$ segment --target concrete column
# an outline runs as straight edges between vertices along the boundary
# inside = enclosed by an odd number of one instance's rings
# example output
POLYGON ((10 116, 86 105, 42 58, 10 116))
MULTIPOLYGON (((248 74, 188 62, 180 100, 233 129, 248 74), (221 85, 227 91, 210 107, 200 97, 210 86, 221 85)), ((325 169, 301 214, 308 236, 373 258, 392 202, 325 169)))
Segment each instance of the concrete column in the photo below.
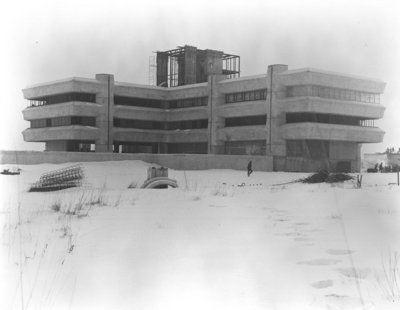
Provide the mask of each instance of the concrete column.
POLYGON ((156 83, 157 86, 168 87, 168 55, 164 52, 157 52, 156 60, 157 72, 156 83))
POLYGON ((209 49, 205 50, 205 56, 204 69, 206 74, 209 75, 218 75, 222 74, 222 60, 223 52, 214 50, 210 50, 209 49))
POLYGON ((194 84, 198 81, 196 81, 196 77, 197 73, 196 74, 197 60, 197 48, 195 47, 189 46, 185 46, 184 65, 184 84, 186 85, 190 84, 194 84))
POLYGON ((218 106, 224 103, 224 95, 218 91, 217 86, 218 82, 224 79, 224 75, 209 75, 208 78, 208 154, 224 154, 224 141, 218 139, 218 130, 224 127, 224 119, 218 115, 218 106))
POLYGON ((279 133, 279 127, 285 123, 285 114, 281 112, 278 106, 277 99, 282 97, 283 93, 285 92, 285 88, 279 79, 279 73, 283 72, 288 70, 288 65, 283 65, 278 64, 268 66, 267 77, 267 114, 268 112, 266 131, 267 131, 266 144, 267 148, 266 151, 267 155, 286 156, 286 141, 280 138, 279 133))
POLYGON ((96 103, 101 106, 101 110, 100 114, 96 119, 96 125, 100 130, 100 135, 98 139, 96 139, 95 144, 96 144, 95 149, 96 152, 112 152, 113 140, 113 128, 114 94, 114 76, 109 74, 96 74, 96 79, 102 86, 100 91, 96 95, 96 103))

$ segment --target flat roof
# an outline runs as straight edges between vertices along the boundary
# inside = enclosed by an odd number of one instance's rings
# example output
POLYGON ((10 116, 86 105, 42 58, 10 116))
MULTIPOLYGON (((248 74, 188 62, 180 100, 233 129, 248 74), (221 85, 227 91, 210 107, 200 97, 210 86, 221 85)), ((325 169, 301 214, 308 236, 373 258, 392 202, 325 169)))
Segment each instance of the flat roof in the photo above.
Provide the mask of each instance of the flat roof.
POLYGON ((39 83, 27 86, 23 89, 28 89, 32 88, 45 86, 62 83, 74 81, 81 82, 90 82, 94 83, 99 81, 95 79, 94 79, 78 77, 71 77, 63 79, 50 81, 48 82, 39 83))
POLYGON ((368 80, 380 83, 386 83, 382 81, 382 80, 374 78, 349 74, 338 72, 325 70, 307 67, 303 68, 295 69, 285 71, 279 74, 284 75, 286 75, 298 73, 311 72, 324 74, 329 75, 333 75, 351 78, 356 79, 368 80))

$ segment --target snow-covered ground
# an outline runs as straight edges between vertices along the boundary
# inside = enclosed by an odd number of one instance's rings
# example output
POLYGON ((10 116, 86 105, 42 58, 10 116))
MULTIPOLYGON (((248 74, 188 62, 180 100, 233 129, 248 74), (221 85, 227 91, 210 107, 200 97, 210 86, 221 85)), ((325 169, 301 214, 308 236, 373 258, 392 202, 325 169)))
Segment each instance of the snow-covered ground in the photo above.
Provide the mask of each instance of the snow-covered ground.
POLYGON ((84 187, 48 193, 28 193, 29 184, 38 180, 42 173, 74 164, 52 165, 48 164, 21 166, 21 176, 0 176, 1 198, 0 221, 1 226, 0 271, 0 309, 138 309, 142 310, 189 309, 213 310, 230 309, 400 309, 400 187, 389 183, 397 183, 396 174, 364 174, 362 188, 356 188, 354 181, 334 184, 293 184, 277 185, 298 179, 308 174, 292 173, 255 172, 248 178, 245 171, 221 170, 193 171, 169 171, 169 176, 178 181, 178 189, 138 189, 146 178, 148 164, 138 161, 82 163, 86 175, 84 187))

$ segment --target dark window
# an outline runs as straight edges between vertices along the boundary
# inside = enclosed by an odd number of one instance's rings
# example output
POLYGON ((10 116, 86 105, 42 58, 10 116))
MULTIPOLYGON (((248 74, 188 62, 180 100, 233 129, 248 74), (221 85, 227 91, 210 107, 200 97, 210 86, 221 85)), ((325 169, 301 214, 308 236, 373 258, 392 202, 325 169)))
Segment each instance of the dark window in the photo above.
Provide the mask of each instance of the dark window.
POLYGON ((69 116, 64 116, 66 117, 59 117, 48 119, 44 119, 32 120, 31 123, 31 128, 57 127, 62 126, 78 125, 87 126, 96 126, 96 118, 94 117, 69 116))
POLYGON ((368 122, 359 118, 350 116, 342 115, 325 114, 317 113, 286 113, 286 123, 305 123, 303 122, 319 123, 336 124, 340 125, 359 126, 367 126, 373 127, 373 125, 371 126, 371 122, 368 122))
POLYGON ((303 149, 303 141, 301 140, 287 140, 286 143, 286 153, 288 157, 304 157, 305 155, 305 153, 303 149))
POLYGON ((172 154, 176 153, 197 154, 207 154, 208 150, 208 146, 207 143, 169 143, 168 146, 168 153, 172 153, 172 154))
POLYGON ((43 128, 48 126, 46 126, 47 124, 47 120, 45 119, 38 119, 30 121, 31 126, 29 127, 32 128, 43 128))
POLYGON ((122 105, 144 107, 150 108, 165 109, 169 109, 186 108, 200 106, 206 106, 208 101, 208 97, 199 97, 183 99, 167 101, 152 99, 141 98, 121 96, 114 96, 114 105, 122 105))
POLYGON ((242 92, 230 93, 225 95, 225 103, 243 102, 245 101, 264 100, 266 99, 267 91, 266 89, 261 89, 259 90, 255 90, 242 92))
POLYGON ((70 140, 68 141, 67 142, 67 151, 71 152, 90 152, 95 150, 95 145, 94 141, 84 141, 70 140))
POLYGON ((208 104, 208 97, 194 97, 196 98, 191 98, 183 99, 168 101, 166 105, 166 108, 170 109, 185 108, 201 106, 207 106, 208 104))
POLYGON ((117 105, 135 106, 142 107, 155 108, 162 109, 163 107, 163 101, 161 100, 142 98, 133 97, 119 96, 114 96, 114 104, 117 105))
POLYGON ((288 157, 299 157, 317 159, 329 159, 329 141, 321 140, 286 140, 286 153, 288 157))
POLYGON ((306 145, 310 158, 315 159, 325 159, 329 158, 329 141, 315 140, 306 140, 306 145))
POLYGON ((260 125, 266 125, 267 117, 267 115, 257 115, 255 116, 248 116, 242 117, 226 118, 225 121, 225 127, 247 126, 260 125))
POLYGON ((208 128, 208 119, 192 120, 185 121, 167 122, 163 122, 142 120, 128 119, 124 119, 114 118, 114 127, 125 128, 145 129, 154 130, 178 130, 195 129, 208 128))

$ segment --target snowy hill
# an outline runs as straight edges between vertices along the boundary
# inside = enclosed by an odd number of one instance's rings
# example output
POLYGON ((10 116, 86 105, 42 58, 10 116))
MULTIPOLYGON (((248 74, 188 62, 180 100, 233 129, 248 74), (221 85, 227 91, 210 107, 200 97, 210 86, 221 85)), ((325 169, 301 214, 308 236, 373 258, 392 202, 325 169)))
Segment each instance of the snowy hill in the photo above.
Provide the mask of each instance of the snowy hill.
POLYGON ((222 170, 192 171, 169 171, 169 176, 178 181, 179 189, 138 189, 146 178, 149 164, 138 161, 82 163, 86 177, 83 187, 44 193, 28 193, 28 188, 42 173, 74 164, 21 166, 21 176, 0 176, 1 198, 0 223, 2 228, 0 258, 1 292, 0 309, 28 309, 222 309, 400 309, 400 187, 390 184, 397 181, 395 174, 364 174, 362 189, 357 189, 354 181, 334 184, 281 184, 302 178, 307 174, 291 173, 255 172, 249 178, 244 171, 222 170))

